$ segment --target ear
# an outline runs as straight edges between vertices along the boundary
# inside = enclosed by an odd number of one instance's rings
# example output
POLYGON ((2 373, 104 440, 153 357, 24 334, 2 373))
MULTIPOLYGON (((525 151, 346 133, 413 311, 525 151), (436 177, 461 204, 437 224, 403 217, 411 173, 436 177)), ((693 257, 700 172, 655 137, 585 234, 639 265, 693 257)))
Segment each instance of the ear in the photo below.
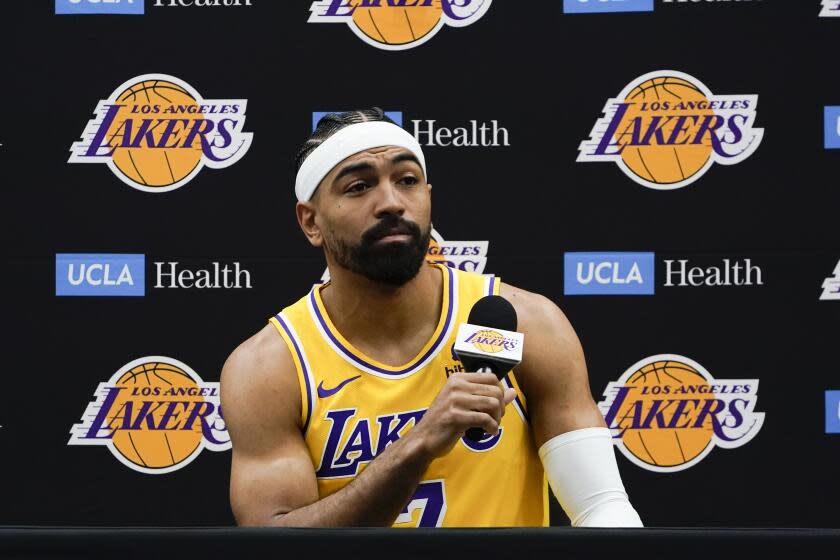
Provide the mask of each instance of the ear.
POLYGON ((296 205, 296 214, 299 225, 304 234, 312 246, 320 248, 323 244, 323 236, 319 226, 316 224, 316 217, 317 211, 314 205, 310 202, 303 202, 299 201, 296 205))

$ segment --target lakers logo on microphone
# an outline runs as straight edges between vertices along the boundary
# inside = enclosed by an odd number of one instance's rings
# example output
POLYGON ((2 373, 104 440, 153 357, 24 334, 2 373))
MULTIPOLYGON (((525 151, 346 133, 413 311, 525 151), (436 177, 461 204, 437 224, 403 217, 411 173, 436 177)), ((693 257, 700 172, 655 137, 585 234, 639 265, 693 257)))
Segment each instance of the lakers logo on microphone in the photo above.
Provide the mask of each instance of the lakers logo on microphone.
POLYGON ((604 399, 598 404, 613 435, 615 445, 627 459, 644 469, 657 472, 676 472, 692 467, 701 461, 716 447, 732 449, 745 445, 757 434, 763 425, 764 413, 755 411, 757 401, 758 379, 715 379, 703 366, 684 356, 664 354, 649 357, 633 365, 615 382, 610 382, 604 392, 604 399))
POLYGON ((466 27, 476 22, 489 10, 492 0, 319 0, 311 3, 309 23, 345 23, 361 39, 368 44, 384 50, 404 50, 413 48, 427 42, 445 26, 458 27, 466 27))
POLYGON ((124 465, 136 471, 149 474, 165 474, 181 469, 194 460, 202 450, 221 451, 230 449, 230 441, 220 407, 219 383, 206 383, 187 365, 172 358, 153 356, 135 360, 122 367, 106 382, 100 383, 95 392, 95 400, 89 403, 82 416, 82 421, 72 427, 68 445, 104 446, 124 465))
POLYGON ((475 348, 484 353, 495 354, 507 350, 511 351, 516 349, 517 341, 513 339, 507 338, 502 334, 494 330, 481 330, 471 334, 465 340, 466 343, 472 344, 475 348))
POLYGON ((632 180, 645 187, 661 190, 674 190, 692 184, 705 174, 714 163, 728 166, 743 162, 756 151, 763 137, 763 129, 754 128, 758 96, 753 94, 735 95, 716 95, 699 80, 687 74, 671 70, 648 73, 632 81, 614 98, 609 99, 603 109, 604 116, 597 121, 588 138, 580 144, 577 162, 613 162, 632 180))
POLYGON ((104 163, 124 183, 138 190, 158 193, 172 191, 189 183, 205 166, 214 169, 226 168, 237 162, 247 153, 252 141, 252 134, 244 131, 247 99, 205 99, 187 83, 175 77, 162 74, 146 74, 127 81, 115 89, 108 98, 100 100, 95 109, 95 118, 89 121, 82 134, 82 139, 72 144, 69 163, 104 163))

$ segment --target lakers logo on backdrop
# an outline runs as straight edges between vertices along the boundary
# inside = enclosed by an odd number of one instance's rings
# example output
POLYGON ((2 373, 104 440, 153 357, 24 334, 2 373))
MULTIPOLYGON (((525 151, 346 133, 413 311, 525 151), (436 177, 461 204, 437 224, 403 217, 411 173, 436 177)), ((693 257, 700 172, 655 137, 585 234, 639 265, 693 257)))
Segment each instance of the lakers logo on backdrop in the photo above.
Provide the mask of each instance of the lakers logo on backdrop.
POLYGON ((428 41, 445 25, 455 27, 465 27, 474 23, 484 15, 490 7, 492 0, 317 0, 311 5, 309 23, 346 23, 358 37, 370 45, 387 50, 404 50, 418 46, 428 41))
POLYGON ((840 17, 840 0, 821 0, 822 8, 820 13, 820 17, 840 17))
POLYGON ((702 460, 716 447, 733 449, 748 443, 763 426, 764 413, 754 411, 757 401, 758 379, 716 379, 698 363, 684 356, 663 354, 646 358, 633 365, 615 382, 610 382, 604 392, 604 399, 598 404, 613 435, 615 444, 625 457, 642 468, 657 472, 676 472, 692 467, 702 460))
POLYGON ((754 128, 758 95, 716 95, 700 81, 690 75, 674 71, 658 71, 641 76, 627 85, 617 97, 608 100, 603 110, 604 116, 597 121, 588 138, 580 144, 577 162, 614 162, 629 177, 640 185, 659 190, 673 190, 692 184, 705 174, 713 164, 732 165, 742 162, 755 152, 763 137, 763 129, 754 128))
POLYGON ((165 474, 182 468, 195 459, 202 450, 223 451, 231 447, 220 406, 218 383, 205 383, 189 366, 171 358, 154 356, 132 361, 121 368, 106 382, 100 383, 95 392, 95 400, 87 405, 80 423, 73 425, 68 445, 84 445, 105 446, 122 463, 133 470, 149 474, 165 474))
POLYGON ((436 263, 445 264, 450 267, 469 272, 483 273, 486 265, 489 246, 489 241, 446 241, 434 228, 431 233, 430 245, 427 256, 428 261, 436 263))
POLYGON ((89 121, 82 134, 82 140, 73 143, 69 163, 104 163, 127 185, 146 192, 167 192, 186 185, 205 167, 220 169, 228 167, 239 161, 247 152, 252 142, 252 134, 244 131, 247 99, 206 100, 187 83, 175 77, 161 74, 147 74, 129 80, 117 88, 108 98, 99 101, 95 110, 95 118, 89 121))
POLYGON ((820 300, 836 300, 840 301, 840 261, 838 261, 834 271, 833 275, 826 278, 822 285, 823 291, 820 300))

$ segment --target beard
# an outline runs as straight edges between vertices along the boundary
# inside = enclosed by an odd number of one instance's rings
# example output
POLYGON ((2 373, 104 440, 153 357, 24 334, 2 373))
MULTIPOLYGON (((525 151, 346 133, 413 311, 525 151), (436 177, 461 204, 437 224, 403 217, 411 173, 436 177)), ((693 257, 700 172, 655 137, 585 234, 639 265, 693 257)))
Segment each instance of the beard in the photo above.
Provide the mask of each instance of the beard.
POLYGON ((330 252, 338 264, 374 282, 399 288, 417 276, 426 258, 429 246, 431 233, 431 224, 424 233, 417 224, 395 215, 387 215, 379 223, 363 233, 359 244, 352 245, 330 234, 324 236, 326 249, 330 252), (379 240, 392 233, 395 228, 401 234, 408 235, 410 239, 406 242, 392 242, 384 244, 376 244, 379 240))

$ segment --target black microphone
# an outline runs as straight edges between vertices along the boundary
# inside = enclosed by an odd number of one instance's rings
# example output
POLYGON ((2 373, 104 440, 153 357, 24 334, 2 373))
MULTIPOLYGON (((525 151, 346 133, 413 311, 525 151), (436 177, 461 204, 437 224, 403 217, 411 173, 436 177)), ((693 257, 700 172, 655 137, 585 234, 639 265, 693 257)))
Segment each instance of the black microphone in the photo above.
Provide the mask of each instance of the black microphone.
MULTIPOLYGON (((517 365, 521 362, 524 337, 521 333, 515 332, 518 323, 516 311, 510 302, 497 294, 480 298, 471 309, 468 319, 468 323, 460 325, 455 344, 454 351, 463 364, 465 371, 478 372, 493 372, 500 381, 517 365)), ((466 437, 473 441, 480 441, 484 435, 484 430, 480 428, 470 428, 466 433, 466 437)))

